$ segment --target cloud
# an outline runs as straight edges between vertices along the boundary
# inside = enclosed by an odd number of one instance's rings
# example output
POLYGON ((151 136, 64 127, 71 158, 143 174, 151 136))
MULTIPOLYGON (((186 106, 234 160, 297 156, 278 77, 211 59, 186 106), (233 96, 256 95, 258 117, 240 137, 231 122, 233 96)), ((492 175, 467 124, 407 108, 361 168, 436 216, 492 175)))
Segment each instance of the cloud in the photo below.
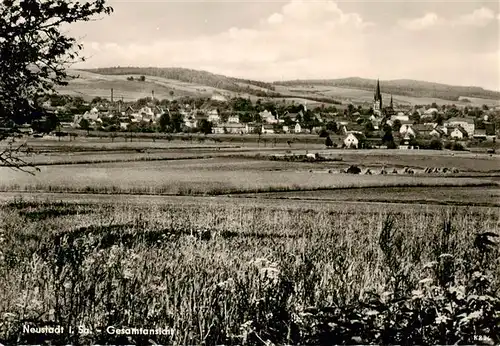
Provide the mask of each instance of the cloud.
POLYGON ((283 19, 283 15, 279 13, 275 13, 272 15, 267 19, 268 23, 273 24, 277 24, 282 23, 283 19))
MULTIPOLYGON (((408 78, 457 84, 478 85, 497 88, 500 73, 498 45, 498 30, 491 26, 480 30, 468 30, 474 25, 492 20, 491 12, 485 8, 447 20, 437 13, 429 12, 419 18, 402 19, 393 27, 372 24, 358 13, 349 13, 342 9, 333 1, 299 1, 295 0, 276 8, 245 27, 232 27, 220 33, 199 35, 192 37, 170 35, 175 38, 130 39, 105 42, 98 39, 85 43, 85 55, 91 58, 78 67, 124 66, 181 67, 199 69, 230 76, 263 80, 339 78, 353 76, 387 79, 408 78), (465 30, 456 30, 459 26, 465 30)), ((129 38, 128 34, 119 28, 115 36, 129 38)))
POLYGON ((451 23, 457 25, 480 26, 485 26, 491 22, 495 19, 495 15, 494 11, 486 7, 482 7, 482 8, 474 10, 472 13, 461 16, 451 23))
POLYGON ((399 25, 406 29, 411 30, 423 30, 434 26, 438 24, 442 21, 437 14, 433 13, 427 13, 422 17, 414 19, 403 19, 399 21, 399 25))
POLYGON ((489 24, 496 19, 500 21, 500 13, 496 17, 494 11, 486 7, 482 7, 475 10, 471 13, 465 14, 453 19, 446 19, 437 15, 436 13, 426 13, 423 17, 412 19, 403 19, 398 22, 400 26, 408 30, 414 30, 414 31, 427 29, 441 25, 449 26, 453 27, 458 26, 472 26, 483 27, 489 24))
POLYGON ((294 0, 282 6, 280 13, 274 13, 258 23, 252 28, 233 28, 218 34, 201 36, 194 39, 178 40, 158 40, 152 44, 132 43, 118 46, 112 43, 100 45, 97 51, 91 42, 89 49, 93 57, 89 64, 110 65, 140 65, 159 66, 182 66, 196 68, 203 66, 213 66, 212 72, 227 73, 231 71, 240 71, 236 75, 249 74, 254 70, 256 79, 259 75, 266 75, 270 78, 279 78, 277 70, 286 71, 288 77, 294 76, 299 77, 305 68, 319 77, 346 72, 356 74, 356 65, 369 63, 364 44, 364 32, 373 24, 365 22, 358 13, 345 13, 332 1, 320 1, 314 2, 294 0), (329 65, 326 71, 324 65, 329 65))

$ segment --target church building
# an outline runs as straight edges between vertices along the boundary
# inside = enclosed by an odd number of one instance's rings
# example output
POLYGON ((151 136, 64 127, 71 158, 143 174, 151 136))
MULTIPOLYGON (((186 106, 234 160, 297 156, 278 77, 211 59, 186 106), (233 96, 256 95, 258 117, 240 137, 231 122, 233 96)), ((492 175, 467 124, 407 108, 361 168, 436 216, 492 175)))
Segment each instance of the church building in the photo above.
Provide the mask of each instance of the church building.
POLYGON ((381 116, 382 114, 382 106, 383 108, 382 101, 382 97, 380 89, 380 85, 379 80, 377 80, 376 91, 375 89, 374 99, 373 112, 375 116, 381 116))
POLYGON ((390 104, 389 107, 384 110, 383 108, 382 97, 381 93, 379 80, 377 80, 376 91, 375 89, 374 99, 373 110, 373 114, 378 117, 389 114, 389 115, 393 113, 393 98, 391 94, 390 104))

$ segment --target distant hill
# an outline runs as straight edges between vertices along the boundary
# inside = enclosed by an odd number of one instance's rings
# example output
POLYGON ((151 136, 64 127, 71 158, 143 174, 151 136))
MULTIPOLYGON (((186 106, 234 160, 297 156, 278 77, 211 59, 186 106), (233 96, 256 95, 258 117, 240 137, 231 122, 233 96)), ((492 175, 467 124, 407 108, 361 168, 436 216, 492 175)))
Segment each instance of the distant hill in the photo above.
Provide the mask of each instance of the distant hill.
MULTIPOLYGON (((311 105, 320 103, 331 104, 351 103, 370 104, 373 100, 373 96, 376 80, 356 77, 339 79, 309 80, 294 80, 269 83, 253 80, 230 77, 204 71, 182 68, 169 68, 112 67, 106 68, 72 70, 72 74, 80 77, 70 81, 68 86, 59 88, 60 92, 78 95, 88 98, 97 96, 109 97, 111 88, 115 93, 115 97, 130 101, 139 98, 151 96, 152 89, 158 99, 166 98, 170 99, 185 96, 209 97, 215 93, 230 97, 240 96, 255 99, 268 97, 297 102, 310 102, 311 105), (138 76, 146 76, 145 81, 140 82, 138 76)), ((401 105, 430 104, 434 102, 441 104, 454 103, 464 105, 479 106, 483 104, 500 105, 500 92, 491 91, 478 87, 465 87, 405 79, 387 81, 380 81, 384 102, 393 94, 395 103, 401 105)))
MULTIPOLYGON (((152 82, 163 87, 178 89, 181 85, 176 85, 175 81, 182 82, 183 93, 190 92, 196 87, 195 92, 206 87, 210 88, 214 91, 221 92, 227 91, 235 96, 236 94, 244 96, 251 95, 258 97, 284 98, 288 99, 297 98, 303 98, 314 102, 336 104, 340 104, 340 102, 330 97, 322 95, 306 95, 289 92, 285 89, 278 92, 274 84, 260 81, 238 78, 224 76, 204 71, 181 68, 162 68, 120 67, 111 67, 109 68, 81 69, 75 71, 75 74, 82 72, 86 74, 86 78, 92 80, 92 76, 111 76, 118 77, 123 80, 118 83, 114 80, 116 91, 121 90, 120 85, 124 88, 128 88, 142 85, 131 80, 130 83, 124 82, 127 76, 135 77, 134 81, 139 76, 145 76, 147 83, 143 83, 142 86, 148 85, 152 82)), ((113 87, 108 80, 106 86, 113 87)), ((72 87, 78 83, 73 82, 72 87)))
POLYGON ((167 79, 176 80, 188 83, 192 83, 235 92, 246 92, 250 89, 255 89, 252 91, 274 91, 275 87, 272 83, 268 83, 259 81, 235 78, 211 73, 205 71, 182 68, 151 68, 129 67, 113 67, 109 68, 103 68, 89 69, 81 70, 99 74, 108 75, 141 75, 159 77, 167 79))
MULTIPOLYGON (((473 87, 455 86, 443 84, 421 81, 405 79, 387 81, 380 81, 381 88, 384 93, 405 96, 424 98, 437 98, 452 101, 459 101, 459 97, 467 97, 500 100, 500 92, 486 90, 480 87, 473 87)), ((294 80, 278 82, 274 82, 274 85, 281 85, 289 87, 322 86, 340 87, 364 90, 373 91, 377 80, 354 77, 350 78, 315 80, 294 80)))

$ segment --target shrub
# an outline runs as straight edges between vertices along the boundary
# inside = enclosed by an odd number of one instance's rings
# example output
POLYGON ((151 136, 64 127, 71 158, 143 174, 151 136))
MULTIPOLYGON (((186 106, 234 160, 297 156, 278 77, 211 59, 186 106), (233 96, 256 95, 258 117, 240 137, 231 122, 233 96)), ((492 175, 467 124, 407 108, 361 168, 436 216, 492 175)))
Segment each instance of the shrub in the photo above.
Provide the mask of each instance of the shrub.
POLYGON ((387 149, 397 149, 397 146, 395 142, 394 141, 390 141, 388 142, 387 143, 387 149))
POLYGON ((438 139, 432 139, 429 145, 429 148, 435 150, 442 150, 443 146, 442 142, 438 139))
POLYGON ((331 138, 328 136, 327 135, 325 142, 325 146, 329 148, 333 146, 333 142, 331 138))
POLYGON ((449 150, 456 151, 464 151, 466 150, 462 144, 458 142, 447 142, 444 147, 449 150))

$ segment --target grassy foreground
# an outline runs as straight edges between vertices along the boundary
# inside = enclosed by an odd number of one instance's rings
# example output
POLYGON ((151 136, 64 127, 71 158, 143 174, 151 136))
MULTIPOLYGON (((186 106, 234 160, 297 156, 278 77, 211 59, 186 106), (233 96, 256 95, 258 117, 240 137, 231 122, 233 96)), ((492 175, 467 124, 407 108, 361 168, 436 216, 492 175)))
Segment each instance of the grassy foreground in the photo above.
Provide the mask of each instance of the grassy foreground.
POLYGON ((476 232, 498 232, 500 217, 498 209, 473 208, 356 206, 287 207, 286 203, 263 207, 256 205, 205 205, 170 203, 152 205, 71 203, 15 200, 0 207, 1 232, 0 285, 0 342, 9 344, 50 342, 55 343, 220 344, 389 344, 476 344, 500 343, 499 250, 476 232), (174 331, 168 335, 117 335, 106 332, 108 326, 119 328, 167 328, 174 331), (59 325, 65 328, 63 333, 43 336, 23 333, 23 325, 38 327, 59 325), (78 326, 85 328, 86 333, 78 333, 78 326))

